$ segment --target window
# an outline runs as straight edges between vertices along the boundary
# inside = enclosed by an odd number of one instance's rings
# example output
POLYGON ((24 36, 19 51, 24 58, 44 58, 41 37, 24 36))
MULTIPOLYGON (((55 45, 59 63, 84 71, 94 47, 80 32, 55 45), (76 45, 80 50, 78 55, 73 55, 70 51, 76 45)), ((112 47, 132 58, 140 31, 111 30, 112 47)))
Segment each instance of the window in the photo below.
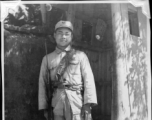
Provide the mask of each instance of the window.
POLYGON ((138 37, 140 36, 139 33, 139 28, 138 15, 136 11, 132 12, 134 11, 128 11, 129 25, 130 30, 130 34, 138 37))
POLYGON ((82 41, 89 43, 90 43, 92 35, 92 25, 88 22, 83 21, 82 24, 82 41))

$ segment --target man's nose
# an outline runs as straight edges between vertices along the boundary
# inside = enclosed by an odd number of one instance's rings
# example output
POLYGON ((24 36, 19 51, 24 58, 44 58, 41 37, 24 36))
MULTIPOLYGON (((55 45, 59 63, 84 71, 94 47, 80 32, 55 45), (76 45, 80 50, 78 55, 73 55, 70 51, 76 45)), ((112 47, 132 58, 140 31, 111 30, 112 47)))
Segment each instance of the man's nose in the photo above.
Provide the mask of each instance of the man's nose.
POLYGON ((63 33, 62 38, 66 38, 66 35, 64 34, 63 33))

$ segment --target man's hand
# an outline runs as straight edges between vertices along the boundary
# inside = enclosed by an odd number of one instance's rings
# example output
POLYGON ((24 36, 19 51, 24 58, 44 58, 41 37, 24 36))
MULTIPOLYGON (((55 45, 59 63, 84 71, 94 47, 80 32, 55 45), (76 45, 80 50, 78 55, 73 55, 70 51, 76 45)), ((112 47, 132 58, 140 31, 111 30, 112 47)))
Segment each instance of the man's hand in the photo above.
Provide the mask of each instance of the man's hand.
POLYGON ((85 117, 86 114, 91 114, 91 105, 90 104, 87 104, 83 105, 83 106, 81 110, 81 116, 84 117, 85 117))

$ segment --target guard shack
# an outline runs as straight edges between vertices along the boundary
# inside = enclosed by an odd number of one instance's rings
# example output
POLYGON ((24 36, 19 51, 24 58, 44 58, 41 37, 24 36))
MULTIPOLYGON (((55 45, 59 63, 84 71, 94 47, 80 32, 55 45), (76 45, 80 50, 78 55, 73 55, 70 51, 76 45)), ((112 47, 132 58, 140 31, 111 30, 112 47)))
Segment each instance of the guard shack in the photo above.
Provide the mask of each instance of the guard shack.
POLYGON ((94 107, 92 111, 93 117, 94 120, 128 120, 133 119, 140 120, 146 120, 148 115, 147 96, 147 86, 148 80, 146 62, 147 57, 149 57, 145 55, 148 53, 147 48, 147 43, 149 38, 147 38, 148 33, 147 18, 143 13, 141 8, 133 6, 131 3, 118 3, 110 4, 107 3, 103 4, 78 4, 58 5, 54 5, 55 7, 66 11, 67 19, 73 22, 75 31, 74 32, 74 46, 84 51, 88 55, 91 65, 94 74, 97 92, 98 102, 98 106, 94 107))

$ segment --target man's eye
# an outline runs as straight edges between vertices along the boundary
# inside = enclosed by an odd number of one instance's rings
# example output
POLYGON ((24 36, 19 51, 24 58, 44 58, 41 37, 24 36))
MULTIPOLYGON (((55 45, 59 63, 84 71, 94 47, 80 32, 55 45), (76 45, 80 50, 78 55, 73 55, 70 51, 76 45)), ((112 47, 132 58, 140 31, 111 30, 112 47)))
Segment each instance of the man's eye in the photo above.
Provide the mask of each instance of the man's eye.
POLYGON ((57 34, 63 34, 61 32, 57 32, 57 34))
POLYGON ((68 33, 64 34, 62 33, 58 33, 56 34, 60 35, 64 36, 62 35, 69 36, 71 35, 68 33))

